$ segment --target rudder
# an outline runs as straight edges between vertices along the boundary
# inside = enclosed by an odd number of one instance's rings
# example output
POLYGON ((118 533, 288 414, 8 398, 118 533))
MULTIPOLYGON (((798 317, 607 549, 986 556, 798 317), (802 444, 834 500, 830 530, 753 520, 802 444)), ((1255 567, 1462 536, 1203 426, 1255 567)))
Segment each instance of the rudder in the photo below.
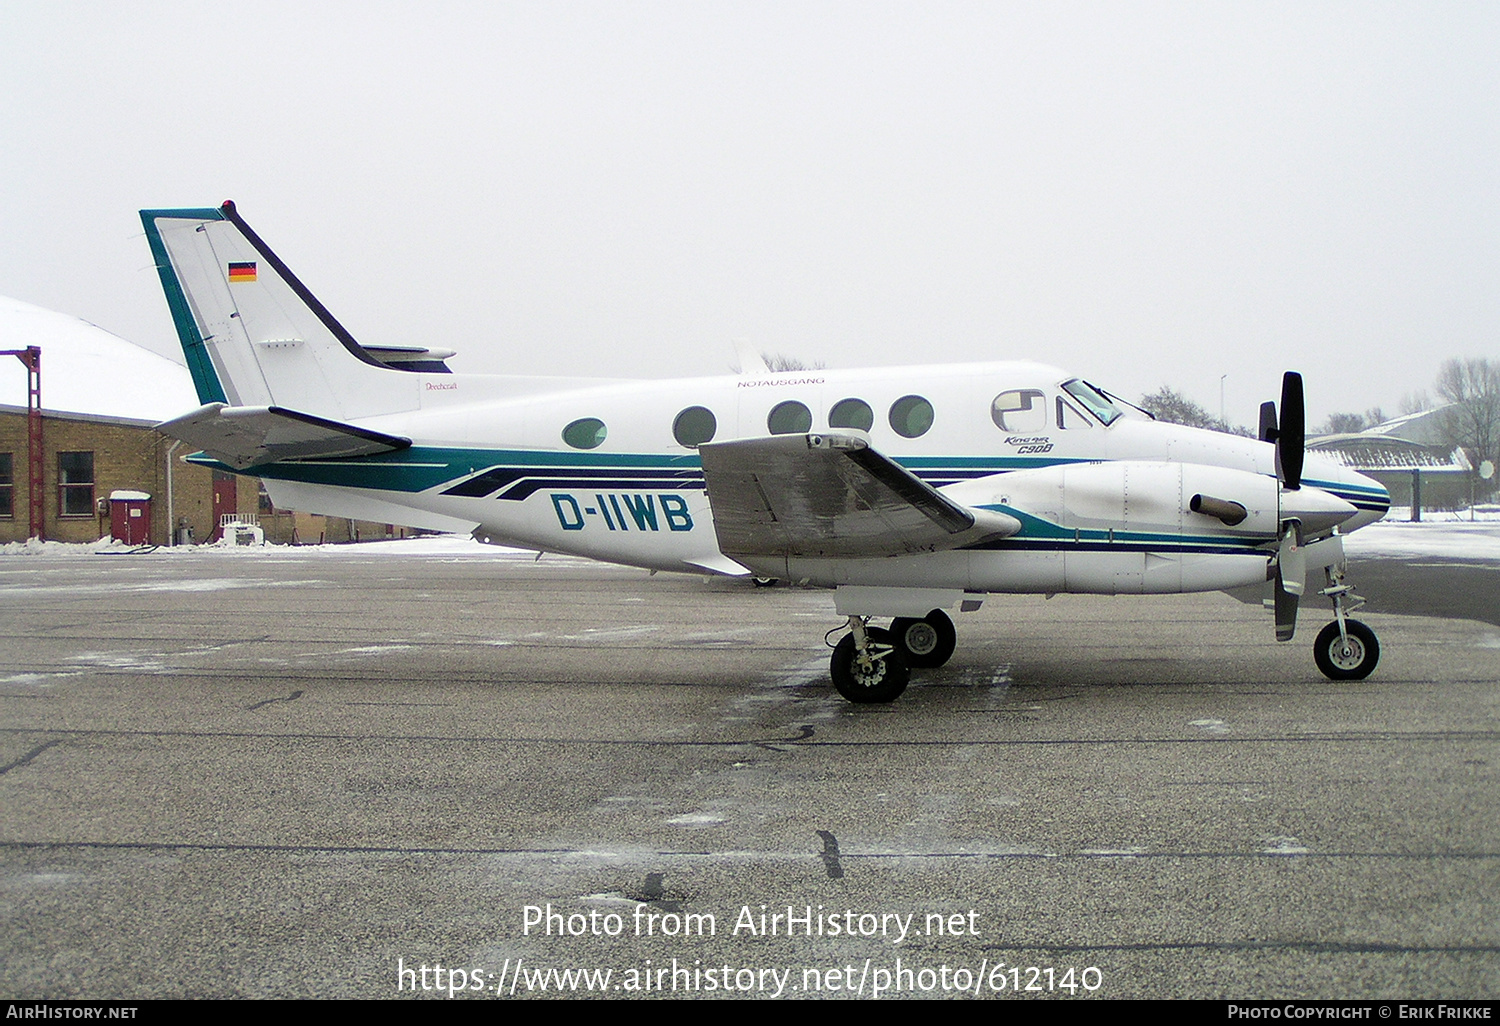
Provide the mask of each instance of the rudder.
POLYGON ((344 421, 411 410, 420 406, 416 375, 392 370, 369 355, 237 213, 232 201, 219 208, 141 210, 141 217, 185 357, 201 402, 240 406, 277 406, 344 421))

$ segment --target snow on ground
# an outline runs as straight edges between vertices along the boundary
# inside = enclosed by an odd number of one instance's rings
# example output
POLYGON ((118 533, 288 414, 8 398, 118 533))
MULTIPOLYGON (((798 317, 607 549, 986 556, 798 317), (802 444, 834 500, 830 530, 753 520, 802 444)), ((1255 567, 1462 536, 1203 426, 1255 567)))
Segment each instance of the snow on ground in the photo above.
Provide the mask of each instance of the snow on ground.
POLYGON ((352 544, 290 545, 235 545, 226 543, 155 548, 133 548, 106 537, 92 543, 68 543, 33 540, 0 544, 0 556, 33 556, 50 557, 98 554, 150 554, 174 557, 197 556, 239 558, 252 558, 290 554, 333 557, 348 556, 364 558, 385 555, 411 555, 450 558, 535 558, 535 551, 483 544, 466 535, 434 535, 413 538, 352 544))
POLYGON ((1448 512, 1424 512, 1422 522, 1411 523, 1409 507, 1393 507, 1384 520, 1354 532, 1345 539, 1345 552, 1352 558, 1438 558, 1480 560, 1500 565, 1500 507, 1483 506, 1476 508, 1472 522, 1468 511, 1448 512))

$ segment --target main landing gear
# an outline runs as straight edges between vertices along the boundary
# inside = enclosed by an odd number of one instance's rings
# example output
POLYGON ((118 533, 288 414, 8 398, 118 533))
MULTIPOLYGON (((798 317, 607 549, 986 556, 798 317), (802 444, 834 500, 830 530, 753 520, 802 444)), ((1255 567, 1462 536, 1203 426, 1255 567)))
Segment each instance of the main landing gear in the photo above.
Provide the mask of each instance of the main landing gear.
POLYGON ((956 631, 952 621, 942 610, 934 609, 924 618, 897 618, 893 620, 890 629, 894 642, 901 651, 908 665, 914 668, 934 668, 942 666, 951 658, 956 646, 956 631))
POLYGON ((895 700, 908 686, 911 668, 933 668, 945 664, 953 653, 956 642, 956 631, 951 619, 942 610, 933 610, 924 618, 895 618, 889 630, 867 626, 867 618, 850 616, 847 624, 850 633, 838 642, 831 657, 830 672, 835 687, 843 697, 854 703, 887 703, 895 700))

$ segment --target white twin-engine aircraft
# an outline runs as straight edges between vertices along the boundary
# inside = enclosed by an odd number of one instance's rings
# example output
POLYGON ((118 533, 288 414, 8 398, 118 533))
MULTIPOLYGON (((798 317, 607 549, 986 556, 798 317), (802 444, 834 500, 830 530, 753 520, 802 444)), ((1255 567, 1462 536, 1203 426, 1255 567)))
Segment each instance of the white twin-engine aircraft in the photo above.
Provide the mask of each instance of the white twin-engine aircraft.
POLYGON ((262 478, 277 507, 475 535, 486 541, 660 570, 752 576, 829 589, 848 632, 832 651, 832 683, 851 702, 889 702, 905 689, 911 668, 941 666, 955 649, 955 629, 945 609, 976 610, 987 593, 1178 593, 1270 584, 1278 640, 1290 640, 1309 568, 1321 570, 1334 618, 1316 639, 1315 662, 1330 679, 1363 679, 1379 660, 1374 632, 1345 614, 1360 604, 1346 584, 1342 534, 1380 519, 1390 505, 1387 490, 1368 478, 1304 453, 1302 383, 1294 372, 1284 378, 1279 425, 1274 402, 1261 407, 1261 441, 1162 423, 1079 378, 1030 362, 774 373, 668 381, 451 374, 442 348, 360 346, 227 203, 217 208, 142 211, 142 221, 202 406, 160 429, 203 450, 192 459, 262 478), (873 617, 894 617, 889 629, 870 625, 873 617))

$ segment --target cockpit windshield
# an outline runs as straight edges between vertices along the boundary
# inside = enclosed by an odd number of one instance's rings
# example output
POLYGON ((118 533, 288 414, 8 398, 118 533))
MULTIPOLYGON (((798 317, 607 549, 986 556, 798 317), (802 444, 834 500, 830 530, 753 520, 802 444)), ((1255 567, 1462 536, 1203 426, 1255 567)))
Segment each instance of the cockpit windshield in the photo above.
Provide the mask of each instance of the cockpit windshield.
POLYGON ((1060 386, 1106 426, 1111 424, 1122 415, 1122 411, 1097 388, 1080 379, 1073 379, 1060 386))

